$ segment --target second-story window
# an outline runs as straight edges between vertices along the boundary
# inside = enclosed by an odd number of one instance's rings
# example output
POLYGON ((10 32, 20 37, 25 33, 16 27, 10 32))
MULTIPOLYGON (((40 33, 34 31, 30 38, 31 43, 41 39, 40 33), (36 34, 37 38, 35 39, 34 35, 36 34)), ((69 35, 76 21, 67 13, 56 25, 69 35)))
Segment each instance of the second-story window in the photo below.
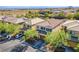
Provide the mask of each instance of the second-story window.
POLYGON ((46 28, 46 32, 47 31, 51 32, 53 30, 51 29, 46 28))
POLYGON ((41 30, 45 30, 45 27, 41 27, 41 30))
POLYGON ((71 40, 74 41, 78 42, 76 41, 78 41, 78 37, 75 36, 71 36, 71 40))

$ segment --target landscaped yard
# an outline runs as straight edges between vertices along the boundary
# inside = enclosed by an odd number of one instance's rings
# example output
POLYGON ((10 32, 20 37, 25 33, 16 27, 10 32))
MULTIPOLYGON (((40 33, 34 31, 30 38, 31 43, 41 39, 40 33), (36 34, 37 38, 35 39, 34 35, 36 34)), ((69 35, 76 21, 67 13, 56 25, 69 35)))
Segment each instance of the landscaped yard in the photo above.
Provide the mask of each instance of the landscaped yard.
MULTIPOLYGON (((5 51, 20 52, 26 51, 41 52, 49 52, 47 51, 56 52, 61 52, 59 51, 64 52, 70 52, 74 51, 75 48, 78 52, 79 47, 77 44, 77 46, 72 48, 72 47, 69 46, 67 41, 66 40, 70 39, 70 35, 68 31, 67 32, 66 28, 61 28, 60 24, 57 28, 55 28, 53 29, 53 33, 52 31, 48 33, 49 32, 45 32, 48 34, 44 35, 44 38, 42 38, 38 32, 37 33, 36 28, 31 28, 27 30, 28 29, 24 26, 22 25, 24 24, 15 24, 6 22, 3 20, 4 21, 0 21, 0 51, 5 51)), ((49 20, 47 19, 54 18, 56 19, 54 20, 59 19, 60 19, 59 22, 62 18, 62 20, 65 19, 71 19, 69 20, 75 19, 79 19, 79 13, 73 14, 68 14, 66 15, 62 12, 58 14, 54 15, 48 11, 44 11, 46 12, 42 13, 43 17, 42 17, 40 12, 34 12, 34 13, 31 11, 27 11, 29 12, 24 15, 16 15, 16 18, 20 18, 23 17, 31 19, 34 18, 39 17, 44 19, 44 21, 47 21, 49 20)), ((51 27, 52 25, 51 26, 49 25, 48 27, 51 27)), ((47 23, 51 24, 49 22, 46 23, 49 24, 47 23)), ((43 28, 43 29, 47 30, 44 28, 43 28)), ((41 32, 43 32, 42 30, 41 32)))

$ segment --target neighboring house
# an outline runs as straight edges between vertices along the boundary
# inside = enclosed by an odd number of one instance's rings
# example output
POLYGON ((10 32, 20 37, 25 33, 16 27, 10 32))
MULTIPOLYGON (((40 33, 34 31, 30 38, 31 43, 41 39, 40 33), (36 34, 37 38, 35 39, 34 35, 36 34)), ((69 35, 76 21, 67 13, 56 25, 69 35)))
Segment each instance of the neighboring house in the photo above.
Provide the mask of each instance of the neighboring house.
POLYGON ((36 27, 36 24, 46 21, 44 19, 38 18, 34 18, 26 20, 25 24, 27 28, 31 28, 36 27))
POLYGON ((36 23, 37 24, 41 22, 46 21, 44 19, 38 18, 33 18, 29 19, 25 18, 19 18, 7 16, 0 16, 0 21, 6 22, 9 23, 18 24, 22 24, 23 25, 23 29, 28 29, 34 27, 36 27, 36 23))
POLYGON ((75 44, 79 42, 79 21, 77 20, 71 20, 73 21, 68 21, 63 24, 63 26, 65 26, 66 27, 68 32, 70 35, 70 39, 68 39, 69 43, 73 46, 75 46, 75 44))
POLYGON ((62 13, 62 12, 66 15, 70 13, 71 14, 75 14, 76 12, 76 10, 74 9, 70 9, 72 10, 67 9, 61 10, 63 9, 59 10, 58 9, 50 11, 54 14, 58 14, 62 13))
POLYGON ((76 12, 77 11, 73 9, 71 10, 62 10, 62 12, 64 12, 66 14, 70 13, 75 14, 76 12))
POLYGON ((54 10, 50 11, 54 13, 52 14, 58 14, 62 12, 61 10, 54 10))
POLYGON ((53 31, 56 27, 60 26, 60 24, 61 24, 65 21, 63 20, 54 19, 51 19, 47 20, 36 25, 37 26, 37 30, 40 35, 46 35, 48 33, 53 31))
POLYGON ((7 23, 20 24, 24 23, 27 19, 28 18, 18 18, 6 16, 1 16, 0 19, 0 21, 7 22, 7 23))

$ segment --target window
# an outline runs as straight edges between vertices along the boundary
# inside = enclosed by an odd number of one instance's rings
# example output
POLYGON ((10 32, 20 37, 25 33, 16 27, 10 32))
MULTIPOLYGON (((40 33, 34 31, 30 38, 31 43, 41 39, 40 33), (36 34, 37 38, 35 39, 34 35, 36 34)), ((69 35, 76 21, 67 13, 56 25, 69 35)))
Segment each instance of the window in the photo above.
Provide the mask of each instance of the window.
POLYGON ((47 34, 47 32, 43 30, 36 30, 40 33, 43 34, 47 34))
POLYGON ((46 32, 47 31, 51 32, 53 30, 51 29, 46 28, 46 32))
POLYGON ((70 31, 70 34, 75 35, 75 32, 74 31, 70 31))
POLYGON ((75 34, 75 32, 72 32, 72 34, 75 34))
POLYGON ((78 37, 74 36, 71 36, 71 40, 74 41, 78 41, 78 37))
POLYGON ((45 28, 43 27, 40 28, 43 30, 45 30, 45 28))
POLYGON ((27 25, 27 28, 31 28, 31 26, 29 25, 27 25))

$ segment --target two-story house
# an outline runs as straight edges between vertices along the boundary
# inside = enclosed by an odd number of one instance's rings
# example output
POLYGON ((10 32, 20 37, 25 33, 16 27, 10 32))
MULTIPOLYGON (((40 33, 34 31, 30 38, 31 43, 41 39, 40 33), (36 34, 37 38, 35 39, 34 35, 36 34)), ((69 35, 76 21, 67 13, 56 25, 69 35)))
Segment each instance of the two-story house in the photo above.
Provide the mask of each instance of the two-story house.
POLYGON ((8 23, 19 24, 23 25, 23 29, 26 29, 24 30, 31 28, 36 27, 36 24, 46 21, 44 19, 38 18, 30 18, 32 19, 28 18, 18 18, 10 16, 0 16, 0 21, 8 23))
POLYGON ((0 21, 7 22, 7 23, 20 24, 24 23, 27 19, 28 18, 18 18, 10 16, 0 16, 0 21))
POLYGON ((67 30, 70 35, 70 39, 68 39, 68 43, 73 47, 76 46, 76 45, 79 41, 79 21, 77 20, 71 20, 73 21, 68 21, 63 24, 63 26, 66 26, 67 28, 67 30))
POLYGON ((51 32, 57 27, 65 21, 63 20, 54 19, 50 19, 48 20, 47 20, 43 22, 36 24, 37 27, 36 28, 39 34, 44 36, 45 35, 50 32, 51 32))
POLYGON ((25 21, 25 26, 28 28, 36 28, 36 24, 46 21, 44 19, 38 18, 32 18, 30 19, 29 19, 25 21))

